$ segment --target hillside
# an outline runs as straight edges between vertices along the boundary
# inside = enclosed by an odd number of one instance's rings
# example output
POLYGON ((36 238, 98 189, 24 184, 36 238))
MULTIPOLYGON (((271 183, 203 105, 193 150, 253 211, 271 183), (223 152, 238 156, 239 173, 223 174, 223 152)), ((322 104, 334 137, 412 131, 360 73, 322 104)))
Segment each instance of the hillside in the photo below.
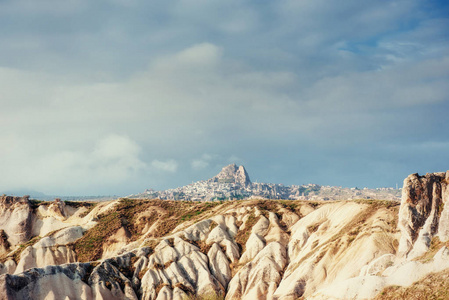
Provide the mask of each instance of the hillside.
POLYGON ((37 202, 25 198, 1 197, 0 205, 0 294, 5 299, 143 299, 297 299, 363 299, 375 297, 389 299, 414 291, 428 292, 427 285, 435 293, 444 292, 445 285, 434 282, 430 278, 445 278, 449 265, 449 206, 445 205, 449 198, 449 172, 421 175, 413 174, 405 179, 401 202, 377 200, 324 201, 257 200, 202 202, 121 199, 103 203, 51 202, 37 202))
POLYGON ((183 200, 205 201, 216 200, 257 199, 311 200, 330 200, 367 199, 377 199, 400 200, 401 190, 392 188, 363 189, 355 188, 347 188, 331 186, 321 186, 317 184, 296 185, 286 186, 282 184, 252 182, 244 166, 237 166, 233 164, 226 166, 215 176, 207 180, 195 182, 182 187, 160 191, 156 191, 152 189, 148 189, 143 193, 128 196, 128 198, 140 199, 144 198, 148 199, 183 200))

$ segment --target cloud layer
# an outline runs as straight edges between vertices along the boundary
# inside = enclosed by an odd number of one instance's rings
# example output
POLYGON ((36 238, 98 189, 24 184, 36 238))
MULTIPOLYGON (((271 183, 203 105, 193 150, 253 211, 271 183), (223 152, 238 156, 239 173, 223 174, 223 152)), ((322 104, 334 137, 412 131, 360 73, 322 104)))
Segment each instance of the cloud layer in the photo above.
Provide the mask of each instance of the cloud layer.
POLYGON ((432 1, 425 5, 419 1, 375 1, 368 4, 359 2, 297 1, 258 2, 250 1, 168 1, 164 2, 116 1, 109 3, 75 0, 62 3, 48 0, 37 5, 34 1, 4 1, 0 5, 0 36, 5 43, 0 50, 0 144, 0 190, 31 188, 53 194, 128 194, 150 188, 170 188, 213 176, 225 164, 232 162, 244 164, 254 179, 291 184, 314 183, 351 186, 393 186, 411 172, 430 172, 449 169, 449 161, 445 155, 449 149, 449 138, 444 129, 448 127, 449 98, 449 45, 447 4, 432 1))

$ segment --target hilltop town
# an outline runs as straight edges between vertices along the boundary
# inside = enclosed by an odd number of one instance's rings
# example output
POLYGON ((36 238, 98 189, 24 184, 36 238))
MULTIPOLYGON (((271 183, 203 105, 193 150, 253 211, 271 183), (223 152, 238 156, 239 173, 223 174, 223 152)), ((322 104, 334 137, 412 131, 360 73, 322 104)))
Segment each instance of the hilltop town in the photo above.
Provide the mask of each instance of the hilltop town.
POLYGON ((241 199, 274 199, 297 200, 331 200, 370 199, 400 200, 401 194, 401 189, 387 188, 381 188, 371 189, 365 188, 361 189, 353 187, 349 188, 330 186, 323 186, 316 184, 296 185, 286 186, 282 184, 251 182, 250 178, 245 168, 234 164, 230 164, 222 169, 220 173, 208 180, 199 181, 182 187, 160 191, 149 189, 142 193, 131 195, 128 198, 140 198, 173 200, 204 201, 234 200, 241 199))

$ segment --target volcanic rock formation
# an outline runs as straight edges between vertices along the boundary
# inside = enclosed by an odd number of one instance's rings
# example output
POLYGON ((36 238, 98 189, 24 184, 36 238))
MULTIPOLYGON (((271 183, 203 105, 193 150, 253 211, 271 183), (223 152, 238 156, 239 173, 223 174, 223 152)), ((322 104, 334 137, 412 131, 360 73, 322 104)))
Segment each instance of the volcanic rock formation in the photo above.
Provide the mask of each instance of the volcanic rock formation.
MULTIPOLYGON (((447 209, 449 172, 420 175, 414 174, 405 179, 402 202, 373 200, 323 202, 262 200, 195 203, 153 200, 131 200, 127 199, 98 203, 95 207, 57 201, 50 203, 35 203, 26 198, 2 199, 2 245, 7 253, 0 257, 0 299, 148 299, 184 299, 188 297, 224 297, 228 299, 345 299, 372 299, 389 286, 409 286, 431 274, 449 270, 448 228, 448 214, 447 209), (25 224, 10 217, 19 211, 25 224), (10 237, 16 233, 22 240, 10 237), (25 236, 32 239, 23 241, 25 236)), ((234 168, 223 172, 223 178, 237 173, 234 168)))

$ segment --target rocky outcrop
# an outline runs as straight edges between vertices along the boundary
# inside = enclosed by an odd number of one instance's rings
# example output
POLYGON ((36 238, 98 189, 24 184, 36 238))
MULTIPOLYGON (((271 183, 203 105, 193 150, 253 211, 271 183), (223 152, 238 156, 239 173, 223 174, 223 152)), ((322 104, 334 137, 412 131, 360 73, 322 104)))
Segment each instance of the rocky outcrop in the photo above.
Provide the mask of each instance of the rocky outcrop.
POLYGON ((0 199, 0 227, 8 237, 8 241, 11 246, 14 246, 18 244, 23 243, 29 240, 32 234, 32 224, 33 226, 32 210, 28 196, 23 197, 1 196, 0 199))
POLYGON ((14 273, 20 273, 31 268, 41 268, 50 265, 58 265, 76 262, 76 254, 71 247, 67 245, 82 237, 83 233, 82 227, 78 226, 73 226, 59 231, 41 239, 33 245, 28 247, 22 251, 14 273))
POLYGON ((406 256, 410 259, 422 255, 428 250, 432 237, 438 234, 441 240, 446 242, 449 238, 449 205, 447 205, 449 200, 449 170, 448 172, 432 173, 421 176, 417 174, 413 174, 407 177, 404 181, 401 206, 399 213, 399 228, 402 234, 400 239, 398 252, 400 256, 406 256))
POLYGON ((42 268, 33 268, 17 275, 6 275, 0 276, 0 283, 1 299, 19 300, 24 299, 78 299, 82 300, 101 299, 125 299, 136 300, 138 299, 133 287, 133 283, 120 270, 126 269, 131 267, 131 258, 136 256, 130 252, 126 257, 120 257, 113 259, 105 260, 99 263, 80 263, 68 264, 60 266, 49 266, 42 268))
POLYGON ((10 247, 10 244, 9 244, 6 232, 2 229, 0 229, 0 255, 7 253, 10 247))
POLYGON ((449 196, 448 191, 449 176, 449 172, 432 173, 421 176, 413 173, 404 180, 402 199, 398 219, 398 227, 400 231, 399 244, 396 255, 385 254, 373 260, 362 268, 359 275, 342 281, 337 281, 326 286, 311 295, 310 299, 369 299, 374 297, 386 287, 392 285, 405 287, 424 279, 428 274, 438 273, 449 269, 448 228, 448 204, 449 196))
POLYGON ((238 167, 234 164, 230 164, 230 165, 223 167, 223 168, 219 174, 209 180, 212 182, 227 183, 233 183, 238 184, 244 187, 251 185, 251 181, 248 174, 243 166, 238 167))

